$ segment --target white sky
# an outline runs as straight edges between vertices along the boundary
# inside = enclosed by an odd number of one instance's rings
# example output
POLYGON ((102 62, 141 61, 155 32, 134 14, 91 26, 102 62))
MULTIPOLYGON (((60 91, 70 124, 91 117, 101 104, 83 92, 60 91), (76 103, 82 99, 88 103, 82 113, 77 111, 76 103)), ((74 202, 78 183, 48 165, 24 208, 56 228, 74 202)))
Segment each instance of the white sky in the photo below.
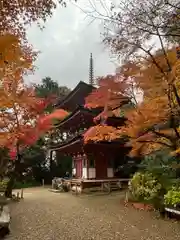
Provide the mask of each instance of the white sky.
POLYGON ((91 20, 87 18, 81 10, 70 3, 67 8, 58 7, 54 13, 53 17, 46 22, 44 31, 42 31, 34 24, 28 31, 28 36, 30 43, 32 43, 35 49, 42 51, 36 62, 37 70, 34 76, 28 76, 28 82, 39 82, 44 77, 49 76, 54 80, 56 80, 61 85, 65 85, 72 88, 81 80, 87 82, 88 82, 89 72, 89 61, 90 53, 93 52, 94 64, 94 75, 99 76, 114 73, 116 66, 110 57, 110 54, 103 44, 100 34, 101 28, 97 21, 90 24, 91 20))

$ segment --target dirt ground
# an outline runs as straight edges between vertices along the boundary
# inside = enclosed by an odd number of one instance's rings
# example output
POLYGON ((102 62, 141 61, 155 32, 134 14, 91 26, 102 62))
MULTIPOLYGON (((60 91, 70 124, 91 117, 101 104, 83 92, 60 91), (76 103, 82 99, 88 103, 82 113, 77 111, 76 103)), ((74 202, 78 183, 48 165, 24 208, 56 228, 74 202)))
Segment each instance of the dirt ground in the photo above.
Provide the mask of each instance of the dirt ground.
POLYGON ((5 239, 10 240, 80 240, 82 239, 86 240, 90 239, 103 240, 157 240, 180 240, 180 223, 178 223, 167 220, 158 219, 155 214, 136 210, 132 208, 126 208, 119 202, 122 197, 122 193, 114 193, 111 195, 94 194, 78 196, 75 196, 70 193, 53 193, 44 188, 25 189, 24 200, 18 203, 13 203, 11 206, 12 217, 11 226, 11 234, 5 239))

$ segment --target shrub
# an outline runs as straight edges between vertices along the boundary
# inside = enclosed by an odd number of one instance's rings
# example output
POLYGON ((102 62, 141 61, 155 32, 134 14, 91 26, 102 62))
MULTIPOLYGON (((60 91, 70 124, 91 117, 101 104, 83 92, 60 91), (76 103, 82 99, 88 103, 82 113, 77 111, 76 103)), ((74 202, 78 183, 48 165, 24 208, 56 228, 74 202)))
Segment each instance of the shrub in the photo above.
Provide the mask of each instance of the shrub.
POLYGON ((150 202, 156 198, 157 198, 161 189, 161 185, 154 176, 150 173, 144 173, 136 172, 133 177, 129 183, 129 189, 133 199, 137 201, 150 202))
POLYGON ((180 187, 173 187, 165 194, 164 199, 164 204, 167 205, 175 207, 180 207, 180 187))
POLYGON ((0 190, 6 190, 7 184, 9 180, 10 179, 2 179, 4 180, 0 181, 0 190))
POLYGON ((171 155, 168 150, 162 149, 163 150, 155 151, 155 152, 150 154, 150 155, 145 156, 143 160, 139 166, 142 171, 148 172, 152 174, 161 184, 163 189, 162 193, 162 197, 172 186, 173 185, 178 181, 177 177, 178 175, 177 168, 176 168, 172 166, 178 164, 179 160, 179 159, 174 156, 171 155))
POLYGON ((28 182, 22 182, 16 181, 13 188, 16 189, 27 188, 34 187, 42 185, 41 184, 34 181, 28 182))

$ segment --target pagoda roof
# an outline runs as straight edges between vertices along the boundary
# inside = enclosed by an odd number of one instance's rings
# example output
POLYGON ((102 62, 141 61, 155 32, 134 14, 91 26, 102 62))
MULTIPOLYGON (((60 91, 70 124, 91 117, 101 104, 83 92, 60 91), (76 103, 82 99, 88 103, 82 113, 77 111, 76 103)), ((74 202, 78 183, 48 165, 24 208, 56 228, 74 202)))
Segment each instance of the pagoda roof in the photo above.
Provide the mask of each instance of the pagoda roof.
MULTIPOLYGON (((115 150, 119 151, 119 148, 124 147, 124 143, 120 138, 119 140, 107 141, 94 142, 84 143, 83 134, 81 134, 77 136, 72 138, 64 143, 58 144, 50 147, 49 150, 52 151, 59 151, 65 154, 69 154, 84 153, 84 151, 91 151, 94 149, 100 150, 103 151, 109 151, 109 149, 113 149, 114 152, 115 150)), ((128 149, 131 147, 125 147, 128 149)), ((84 133, 86 132, 85 130, 84 133)))
POLYGON ((128 120, 124 117, 120 117, 113 116, 109 117, 108 117, 106 121, 106 124, 109 126, 115 127, 119 127, 125 124, 125 121, 128 120))
POLYGON ((83 106, 85 103, 85 99, 92 91, 95 87, 82 81, 80 81, 74 89, 62 100, 56 103, 55 106, 57 108, 62 108, 66 110, 71 112, 75 110, 78 106, 83 106))
MULTIPOLYGON (((80 128, 84 126, 84 127, 88 128, 93 125, 94 125, 94 118, 99 114, 101 110, 99 109, 95 109, 91 110, 82 106, 79 106, 65 118, 58 124, 54 126, 57 128, 60 128, 64 130, 72 128, 74 126, 80 128)), ((106 119, 106 124, 110 126, 116 127, 121 126, 125 123, 126 118, 125 117, 121 117, 111 116, 106 119)))
POLYGON ((64 130, 67 129, 69 129, 74 126, 81 128, 79 127, 84 126, 88 128, 93 125, 94 125, 94 120, 93 122, 94 117, 99 113, 97 111, 93 111, 83 107, 79 106, 64 119, 58 124, 57 123, 56 128, 60 128, 64 130))
POLYGON ((82 152, 83 150, 83 140, 81 135, 79 135, 77 136, 72 138, 68 141, 67 141, 64 143, 55 145, 50 147, 49 150, 52 151, 57 151, 57 150, 62 152, 66 154, 70 154, 74 152, 76 149, 76 152, 82 152))

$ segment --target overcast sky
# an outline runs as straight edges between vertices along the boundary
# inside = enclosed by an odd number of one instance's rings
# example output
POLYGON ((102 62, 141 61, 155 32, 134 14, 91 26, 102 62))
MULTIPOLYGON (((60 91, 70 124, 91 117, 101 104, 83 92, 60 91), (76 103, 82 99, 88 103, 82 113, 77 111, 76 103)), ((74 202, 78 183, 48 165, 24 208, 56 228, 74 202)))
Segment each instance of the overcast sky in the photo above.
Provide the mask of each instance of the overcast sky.
POLYGON ((87 82, 88 82, 89 68, 89 61, 90 53, 93 52, 94 64, 94 76, 102 76, 115 71, 115 66, 110 57, 110 54, 103 44, 100 34, 101 26, 96 22, 89 24, 91 20, 85 16, 85 15, 80 9, 73 5, 70 5, 66 8, 58 7, 52 18, 48 20, 43 31, 39 30, 37 26, 32 26, 28 31, 29 40, 37 50, 40 50, 41 52, 36 63, 38 69, 35 74, 35 76, 29 77, 29 81, 38 82, 45 76, 49 76, 54 80, 58 81, 59 85, 65 85, 72 88, 81 80, 87 82))

